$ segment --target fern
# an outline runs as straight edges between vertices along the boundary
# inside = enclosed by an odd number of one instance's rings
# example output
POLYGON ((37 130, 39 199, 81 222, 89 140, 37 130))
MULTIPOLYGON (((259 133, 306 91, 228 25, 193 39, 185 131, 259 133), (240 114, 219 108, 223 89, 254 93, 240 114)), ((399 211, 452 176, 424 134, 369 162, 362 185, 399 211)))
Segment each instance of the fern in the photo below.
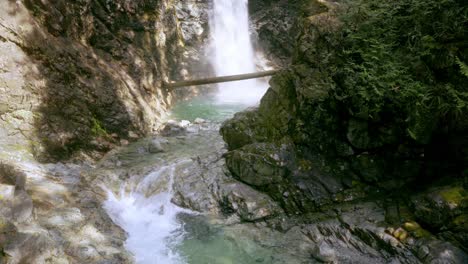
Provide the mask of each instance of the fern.
POLYGON ((398 127, 407 137, 425 144, 437 130, 457 130, 456 126, 468 128, 468 92, 466 88, 466 77, 468 77, 468 65, 461 61, 468 52, 465 42, 468 37, 468 6, 457 0, 397 0, 391 1, 349 0, 346 13, 342 14, 343 28, 337 35, 340 39, 337 55, 336 79, 340 79, 340 87, 334 90, 333 98, 341 103, 352 116, 385 126, 398 127), (448 128, 445 120, 452 120, 448 128), (445 127, 437 127, 443 122, 445 127))
POLYGON ((461 74, 462 74, 467 77, 468 77, 468 66, 464 63, 457 57, 456 59, 456 63, 459 65, 461 74))

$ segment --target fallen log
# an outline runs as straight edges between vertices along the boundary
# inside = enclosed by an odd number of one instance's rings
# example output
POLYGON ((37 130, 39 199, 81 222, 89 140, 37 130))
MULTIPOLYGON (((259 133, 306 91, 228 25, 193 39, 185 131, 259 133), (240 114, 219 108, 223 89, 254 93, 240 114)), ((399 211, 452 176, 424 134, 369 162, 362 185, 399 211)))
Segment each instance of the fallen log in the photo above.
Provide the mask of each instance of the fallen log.
POLYGON ((180 87, 200 85, 218 83, 237 81, 249 79, 259 78, 273 75, 279 72, 279 70, 271 70, 267 71, 252 73, 235 75, 216 77, 200 79, 195 80, 191 80, 176 82, 169 82, 171 83, 163 82, 163 86, 167 88, 176 88, 180 87))

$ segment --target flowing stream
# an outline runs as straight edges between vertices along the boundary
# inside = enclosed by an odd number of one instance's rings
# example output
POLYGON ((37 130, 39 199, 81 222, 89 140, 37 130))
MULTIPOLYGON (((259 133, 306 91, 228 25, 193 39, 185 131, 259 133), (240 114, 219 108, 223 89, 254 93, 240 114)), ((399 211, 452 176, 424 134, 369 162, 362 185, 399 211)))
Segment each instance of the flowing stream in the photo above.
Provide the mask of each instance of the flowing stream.
MULTIPOLYGON (((151 170, 142 176, 140 173, 131 174, 125 186, 121 186, 118 194, 106 187, 108 198, 104 205, 111 218, 128 233, 126 248, 134 254, 137 264, 204 263, 258 263, 273 254, 242 237, 236 238, 236 232, 230 233, 227 228, 217 227, 195 212, 179 207, 171 202, 174 196, 173 189, 175 176, 187 174, 194 158, 202 153, 209 153, 215 149, 222 149, 224 144, 218 132, 220 122, 230 117, 247 106, 257 104, 267 88, 266 81, 248 80, 221 84, 216 99, 199 97, 187 102, 182 102, 173 109, 172 118, 178 120, 193 120, 198 117, 208 120, 208 124, 204 127, 197 126, 198 131, 192 131, 180 143, 176 140, 164 153, 144 156, 139 150, 149 141, 143 141, 133 144, 121 151, 117 167, 140 168, 150 166, 151 170)), ((212 14, 210 18, 212 55, 210 59, 218 76, 254 72, 256 68, 254 51, 250 39, 247 0, 214 0, 212 14)))
MULTIPOLYGON (((153 138, 144 139, 117 150, 101 161, 97 174, 119 175, 118 178, 129 175, 125 185, 120 187, 110 183, 103 187, 108 192, 108 199, 104 202, 104 206, 114 222, 124 229, 128 236, 125 246, 134 256, 137 264, 180 264, 184 263, 197 264, 211 263, 215 264, 240 263, 250 264, 259 263, 285 263, 272 261, 275 253, 257 242, 253 235, 252 227, 244 224, 230 224, 209 214, 201 214, 178 206, 172 202, 177 191, 183 190, 186 196, 193 196, 196 203, 205 204, 204 189, 195 186, 192 190, 183 189, 184 181, 190 180, 194 171, 203 169, 203 165, 198 164, 197 159, 204 159, 211 154, 218 155, 224 151, 224 143, 219 133, 219 120, 226 118, 234 109, 226 112, 217 104, 208 104, 196 103, 185 103, 178 106, 174 115, 181 117, 190 117, 195 111, 208 121, 202 124, 189 126, 186 134, 182 136, 162 137, 169 142, 165 146, 165 152, 151 154, 143 150, 153 138)), ((212 178, 222 177, 222 170, 209 172, 212 178)), ((202 179, 191 178, 191 180, 202 181, 202 179)), ((121 180, 114 183, 120 184, 121 180)))

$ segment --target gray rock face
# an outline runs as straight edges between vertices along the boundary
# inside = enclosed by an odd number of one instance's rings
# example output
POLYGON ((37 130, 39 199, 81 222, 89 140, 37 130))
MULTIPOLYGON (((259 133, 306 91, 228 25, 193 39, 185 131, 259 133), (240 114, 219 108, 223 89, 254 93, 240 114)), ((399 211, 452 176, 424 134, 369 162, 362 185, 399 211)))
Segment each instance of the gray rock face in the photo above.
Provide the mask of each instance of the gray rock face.
POLYGON ((176 13, 180 26, 180 33, 185 44, 180 63, 183 68, 180 72, 181 78, 186 79, 205 78, 212 75, 212 68, 207 58, 205 49, 208 43, 209 37, 209 21, 208 19, 210 7, 210 1, 206 0, 179 0, 176 4, 176 13))
POLYGON ((206 39, 208 35, 208 23, 209 1, 205 0, 190 0, 188 1, 179 1, 176 5, 176 14, 180 23, 182 34, 182 36, 186 43, 194 47, 200 47, 199 43, 203 43, 206 39))
POLYGON ((312 255, 317 259, 323 262, 328 263, 332 263, 336 261, 336 252, 333 248, 333 247, 322 241, 315 246, 312 255))
POLYGON ((234 214, 238 216, 241 221, 255 222, 278 215, 282 211, 271 198, 264 194, 255 190, 249 186, 233 180, 229 174, 224 168, 224 161, 221 157, 221 153, 201 156, 185 170, 188 173, 181 173, 175 178, 174 185, 175 194, 173 202, 183 207, 202 212, 209 212, 227 216, 234 214))
MULTIPOLYGON (((189 162, 178 169, 174 181, 174 193, 173 202, 178 205, 184 207, 189 208, 196 211, 229 217, 236 214, 240 221, 254 222, 270 218, 283 212, 270 197, 260 192, 245 184, 235 181, 225 166, 225 162, 222 156, 225 151, 223 144, 215 144, 213 147, 213 141, 221 143, 221 138, 213 131, 204 131, 203 133, 215 133, 211 142, 205 143, 210 150, 204 154, 199 154, 189 162)), ((187 134, 185 144, 192 144, 192 138, 197 134, 187 134)))
POLYGON ((253 144, 237 151, 233 151, 227 154, 226 161, 230 170, 237 179, 250 185, 259 188, 261 188, 269 185, 282 183, 285 178, 287 172, 278 154, 279 150, 272 144, 253 144))
MULTIPOLYGON (((76 159, 80 161, 100 158, 102 154, 119 145, 126 145, 140 137, 154 133, 161 123, 161 117, 175 100, 191 96, 195 92, 189 89, 169 91, 162 88, 162 82, 186 77, 192 64, 200 62, 201 46, 207 36, 205 2, 197 1, 138 0, 134 1, 11 1, 3 0, 0 11, 0 114, 0 263, 129 263, 133 260, 123 247, 125 233, 112 222, 100 205, 102 192, 94 192, 95 187, 88 184, 94 179, 84 172, 90 167, 84 164, 38 164, 37 160, 43 161, 76 159)), ((165 153, 167 143, 158 139, 141 145, 142 155, 165 153)))
POLYGON ((249 124, 254 123, 258 121, 258 115, 255 109, 250 109, 240 113, 235 114, 233 118, 226 121, 223 125, 220 131, 224 139, 227 143, 230 150, 236 149, 254 142, 258 140, 255 138, 256 134, 254 130, 252 130, 249 124))
POLYGON ((297 0, 291 0, 287 1, 281 0, 255 0, 249 2, 249 10, 252 22, 256 30, 259 47, 266 52, 267 57, 272 61, 279 65, 285 65, 289 64, 293 56, 296 37, 299 32, 296 20, 305 9, 325 9, 317 1, 297 0))
POLYGON ((449 241, 463 249, 468 250, 467 244, 468 242, 468 213, 468 196, 461 182, 457 182, 450 185, 434 187, 420 194, 413 196, 411 201, 411 205, 414 210, 414 213, 417 219, 432 229, 439 232, 439 237, 449 241))
POLYGON ((420 242, 417 248, 416 253, 423 263, 464 263, 468 262, 468 255, 464 252, 458 248, 449 243, 438 240, 425 240, 424 242, 420 242))
POLYGON ((20 223, 25 221, 30 218, 33 210, 33 202, 31 198, 26 192, 27 191, 23 190, 15 193, 15 195, 12 200, 10 209, 10 213, 9 217, 7 216, 9 218, 16 222, 20 223))
POLYGON ((65 164, 54 164, 42 165, 30 160, 21 162, 2 161, 0 175, 8 174, 10 178, 16 178, 16 185, 0 184, 0 190, 3 194, 0 198, 0 249, 2 253, 2 263, 63 263, 106 262, 131 263, 132 259, 122 245, 126 234, 114 224, 100 206, 100 200, 91 190, 86 179, 81 177, 81 171, 87 168, 87 165, 65 164))
POLYGON ((159 138, 155 138, 149 143, 148 147, 148 151, 151 153, 157 153, 164 152, 165 150, 165 146, 168 142, 167 140, 159 138))
POLYGON ((173 121, 169 121, 164 125, 160 131, 160 134, 164 136, 177 136, 184 135, 186 132, 187 134, 187 128, 181 123, 173 121))
POLYGON ((202 27, 201 22, 205 17, 199 12, 203 6, 196 3, 190 4, 183 1, 80 1, 76 2, 58 1, 48 4, 38 1, 5 1, 0 14, 0 93, 0 144, 12 150, 23 148, 28 152, 32 152, 40 159, 66 159, 79 150, 107 151, 118 143, 120 138, 128 139, 130 130, 139 136, 151 134, 161 124, 160 117, 177 98, 190 96, 194 92, 187 88, 180 92, 163 90, 161 86, 162 81, 180 79, 183 72, 190 71, 183 54, 192 49, 199 50, 205 35, 195 31, 198 35, 190 37, 182 33, 184 29, 202 27), (177 11, 181 6, 188 13, 185 20, 179 19, 177 11))

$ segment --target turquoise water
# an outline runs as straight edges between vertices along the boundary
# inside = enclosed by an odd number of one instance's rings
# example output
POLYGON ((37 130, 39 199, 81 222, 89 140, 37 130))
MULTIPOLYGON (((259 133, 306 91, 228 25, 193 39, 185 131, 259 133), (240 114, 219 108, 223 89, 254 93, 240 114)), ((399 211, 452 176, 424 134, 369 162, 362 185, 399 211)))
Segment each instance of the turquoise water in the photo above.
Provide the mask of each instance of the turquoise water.
MULTIPOLYGON (((167 137, 168 144, 164 152, 153 154, 139 151, 147 146, 151 138, 141 140, 121 149, 107 159, 119 161, 116 171, 123 168, 135 177, 127 180, 127 184, 134 186, 129 193, 122 190, 120 194, 109 193, 109 197, 104 206, 114 221, 122 227, 129 235, 125 245, 135 256, 137 264, 245 264, 266 263, 270 264, 289 263, 303 263, 293 258, 291 261, 289 254, 276 244, 281 241, 281 234, 276 234, 268 229, 258 228, 252 224, 228 224, 217 216, 200 214, 180 207, 172 203, 174 182, 185 179, 182 176, 199 167, 192 166, 194 158, 222 149, 224 144, 218 130, 218 125, 211 126, 208 124, 218 123, 232 116, 237 112, 245 109, 246 105, 224 104, 215 104, 210 97, 199 97, 189 101, 182 102, 175 106, 170 117, 176 120, 185 120, 194 121, 197 117, 210 121, 201 125, 207 129, 177 137, 167 137)), ((115 169, 106 164, 105 171, 115 169)))
POLYGON ((237 232, 225 227, 209 224, 206 218, 202 216, 186 215, 182 214, 179 218, 184 224, 185 235, 183 240, 177 247, 178 251, 184 259, 184 263, 195 264, 203 264, 207 263, 220 264, 228 264, 241 263, 245 264, 266 263, 271 263, 271 258, 272 252, 263 248, 248 238, 242 236, 241 232, 237 232))
POLYGON ((193 122, 196 118, 200 118, 214 122, 221 122, 227 119, 232 117, 235 113, 244 110, 249 106, 240 104, 216 103, 215 99, 211 97, 207 96, 200 96, 189 100, 180 102, 174 106, 170 114, 170 119, 181 120, 187 120, 193 122))

